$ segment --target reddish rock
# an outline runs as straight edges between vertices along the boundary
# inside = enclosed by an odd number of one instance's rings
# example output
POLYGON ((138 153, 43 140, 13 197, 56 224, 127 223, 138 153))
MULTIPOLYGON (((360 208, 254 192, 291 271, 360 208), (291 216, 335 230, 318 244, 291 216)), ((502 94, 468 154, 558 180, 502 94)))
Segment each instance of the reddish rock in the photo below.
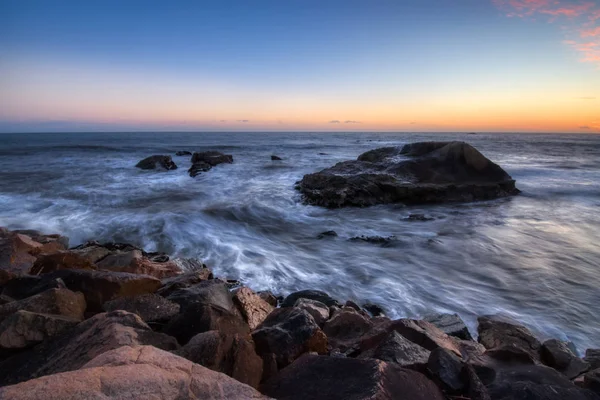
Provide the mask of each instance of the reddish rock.
POLYGON ((367 318, 350 308, 349 310, 337 312, 331 319, 324 324, 323 331, 327 336, 330 344, 333 349, 337 349, 343 353, 357 346, 361 337, 373 328, 373 323, 367 318))
POLYGON ((191 287, 201 282, 213 279, 213 275, 211 270, 202 265, 203 267, 190 272, 186 272, 179 275, 161 280, 162 286, 156 293, 164 297, 167 297, 177 290, 191 287))
POLYGON ((478 324, 479 342, 485 346, 487 350, 503 347, 509 347, 518 348, 527 353, 535 360, 539 360, 539 353, 541 344, 530 331, 526 328, 513 321, 494 316, 486 316, 478 318, 478 324))
POLYGON ((35 313, 60 315, 82 321, 86 307, 86 303, 84 297, 81 293, 72 291, 67 289, 51 289, 42 293, 25 299, 13 301, 0 306, 0 323, 12 314, 20 310, 29 311, 35 313))
POLYGON ((96 263, 98 269, 120 272, 125 272, 153 276, 160 279, 176 276, 183 272, 177 264, 171 261, 161 262, 155 262, 144 256, 142 250, 136 249, 124 252, 116 252, 108 255, 96 263))
POLYGON ((398 333, 393 330, 380 344, 375 347, 360 354, 358 358, 371 358, 396 364, 402 367, 424 372, 428 363, 430 352, 420 346, 413 343, 398 333))
POLYGON ((261 299, 262 299, 275 308, 277 307, 278 303, 277 297, 271 292, 269 291, 262 291, 257 293, 261 299))
POLYGON ((29 272, 30 274, 35 275, 43 274, 64 269, 69 269, 92 270, 96 268, 90 261, 76 252, 70 251, 61 251, 56 253, 46 254, 40 254, 37 258, 29 272))
POLYGON ((397 400, 442 400, 446 398, 437 386, 420 373, 377 360, 358 359, 321 356, 305 355, 283 370, 261 387, 262 392, 279 400, 397 400))
POLYGON ((137 315, 123 311, 112 311, 114 312, 99 314, 81 323, 63 334, 45 341, 29 350, 17 354, 5 360, 0 363, 0 386, 4 385, 13 384, 41 376, 78 369, 97 356, 110 350, 125 346, 150 345, 167 350, 176 350, 178 346, 174 338, 161 333, 153 332, 137 315))
POLYGON ((19 311, 6 318, 0 325, 0 349, 10 350, 23 348, 32 346, 72 328, 78 324, 81 320, 55 315, 34 313, 27 311, 19 311))
POLYGON ((100 355, 76 371, 60 373, 28 381, 17 385, 0 388, 0 398, 16 400, 34 400, 43 399, 47 400, 86 399, 123 399, 190 400, 196 399, 211 400, 231 400, 268 399, 256 390, 225 375, 193 363, 180 357, 150 346, 140 346, 134 347, 124 346, 100 355))
POLYGON ((36 258, 30 253, 43 245, 34 241, 27 235, 12 232, 4 228, 0 228, 0 269, 16 274, 26 273, 34 263, 36 258))
POLYGON ((108 302, 103 305, 103 309, 107 311, 122 310, 137 314, 145 323, 166 323, 180 312, 180 305, 158 295, 149 293, 138 296, 117 298, 108 302))
POLYGON ((322 327, 327 320, 329 319, 330 315, 330 311, 328 307, 324 304, 318 301, 304 298, 299 298, 296 302, 294 306, 305 310, 313 317, 318 325, 322 327))
POLYGON ((197 334, 182 348, 175 353, 193 362, 204 366, 212 370, 224 373, 241 382, 257 388, 261 380, 263 369, 263 360, 256 354, 253 342, 250 337, 237 334, 230 335, 216 331, 211 331, 197 334))
POLYGON ((246 287, 243 287, 236 290, 233 296, 233 300, 252 331, 256 329, 266 318, 273 310, 275 308, 266 302, 250 289, 246 287))

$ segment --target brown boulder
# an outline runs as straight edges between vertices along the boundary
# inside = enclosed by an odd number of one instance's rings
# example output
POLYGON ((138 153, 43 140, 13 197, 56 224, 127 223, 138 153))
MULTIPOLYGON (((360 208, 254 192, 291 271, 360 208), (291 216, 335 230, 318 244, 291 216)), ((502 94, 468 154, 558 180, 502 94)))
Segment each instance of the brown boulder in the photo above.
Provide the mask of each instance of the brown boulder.
POLYGON ((175 263, 169 260, 165 262, 156 262, 144 256, 141 250, 136 249, 124 252, 117 252, 108 255, 96 263, 98 269, 120 272, 125 272, 153 276, 160 279, 176 276, 182 273, 181 268, 175 263))
POLYGON ((539 360, 539 353, 541 344, 528 329, 511 320, 505 318, 493 316, 478 317, 478 324, 479 342, 485 346, 488 350, 504 347, 505 348, 517 348, 528 354, 535 360, 539 360))
POLYGON ((274 353, 279 368, 283 368, 301 355, 307 352, 316 352, 324 355, 327 351, 327 337, 321 330, 307 311, 292 307, 275 309, 265 320, 252 334, 256 347, 257 353, 262 356, 267 356, 274 353))
POLYGON ((377 360, 358 359, 308 355, 304 355, 267 382, 261 388, 262 392, 279 400, 403 400, 442 400, 446 398, 437 386, 420 373, 377 360))
POLYGON ((306 310, 310 314, 318 325, 322 327, 327 320, 328 320, 330 316, 330 312, 329 307, 322 303, 318 301, 304 298, 299 298, 296 302, 294 306, 306 310))
POLYGON ((27 235, 12 232, 4 228, 0 228, 0 269, 16 274, 26 273, 32 266, 36 259, 31 253, 43 245, 34 241, 27 235))
POLYGON ((192 286, 176 290, 170 293, 166 298, 179 304, 184 308, 189 305, 197 303, 215 305, 228 311, 235 314, 239 313, 233 302, 231 294, 228 288, 227 283, 217 279, 203 281, 192 286))
POLYGON ((233 299, 239 310, 251 329, 252 330, 256 329, 266 318, 273 310, 275 308, 266 302, 250 289, 246 287, 241 287, 234 292, 233 299))
POLYGON ((430 354, 430 352, 422 347, 413 343, 395 331, 392 331, 380 344, 375 347, 360 354, 358 358, 371 358, 396 364, 402 367, 424 372, 426 368, 430 354))
POLYGON ((132 399, 180 400, 202 399, 207 400, 229 400, 268 399, 254 389, 223 374, 213 371, 172 354, 150 346, 140 346, 134 347, 124 346, 100 355, 76 371, 60 373, 36 379, 16 385, 0 388, 0 398, 16 400, 36 400, 41 399, 54 400, 105 399, 123 400, 132 399))
POLYGON ((20 353, 0 362, 0 386, 9 384, 13 384, 41 376, 78 369, 93 358, 107 351, 123 346, 150 345, 167 350, 176 350, 178 346, 174 338, 161 333, 153 332, 137 315, 123 311, 115 311, 108 313, 98 314, 60 335, 45 341, 29 350, 20 353))
POLYGON ((0 349, 8 350, 19 349, 32 346, 57 335, 77 325, 81 321, 73 318, 56 315, 34 313, 21 310, 13 314, 0 323, 0 349))
POLYGON ((276 308, 278 304, 278 300, 277 298, 272 292, 268 291, 262 291, 257 293, 261 299, 262 299, 275 308, 276 308))
POLYGON ((199 264, 203 267, 173 277, 167 278, 161 280, 162 286, 156 293, 166 298, 175 291, 181 289, 187 288, 204 281, 213 279, 212 271, 202 264, 199 264))
POLYGON ((86 301, 81 293, 72 291, 67 289, 51 289, 37 295, 20 300, 13 301, 0 306, 0 322, 4 321, 10 315, 20 310, 29 311, 34 313, 59 315, 82 321, 86 307, 86 301))
POLYGON ((147 293, 139 296, 129 297, 123 297, 112 300, 103 305, 103 309, 107 312, 117 310, 124 310, 138 315, 145 322, 149 324, 156 323, 165 323, 178 314, 180 310, 180 305, 162 297, 156 294, 147 293))
POLYGON ((92 270, 96 268, 89 260, 76 252, 72 251, 61 251, 49 254, 40 254, 29 271, 30 274, 35 275, 43 274, 64 269, 69 269, 92 270))
POLYGON ((261 380, 263 369, 263 360, 256 354, 253 341, 249 337, 237 334, 227 334, 217 331, 209 331, 194 336, 186 345, 176 352, 176 354, 193 362, 204 366, 212 370, 224 373, 241 382, 257 388, 261 380))
POLYGON ((373 326, 372 322, 366 317, 351 309, 335 313, 333 317, 324 324, 323 329, 328 338, 329 343, 332 348, 344 353, 351 349, 356 347, 361 337, 370 330, 373 326))

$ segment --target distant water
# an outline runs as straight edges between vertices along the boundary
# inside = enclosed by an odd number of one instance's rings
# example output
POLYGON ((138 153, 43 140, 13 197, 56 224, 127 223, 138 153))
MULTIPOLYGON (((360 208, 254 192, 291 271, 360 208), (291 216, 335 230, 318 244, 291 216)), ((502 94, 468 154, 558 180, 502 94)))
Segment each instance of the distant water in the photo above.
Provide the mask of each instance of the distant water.
POLYGON ((441 134, 191 133, 66 134, 0 134, 0 225, 67 234, 73 246, 90 239, 133 242, 145 248, 203 260, 219 275, 240 279, 254 289, 267 289, 283 294, 303 288, 323 289, 338 299, 377 303, 385 308, 392 317, 418 317, 434 311, 459 313, 475 331, 477 315, 501 312, 517 318, 543 338, 555 337, 573 341, 580 350, 600 344, 600 136, 592 135, 441 134), (355 157, 368 149, 426 140, 467 140, 513 175, 523 193, 517 197, 477 203, 408 207, 396 205, 330 210, 302 204, 293 184, 304 175, 355 157), (176 150, 218 150, 233 155, 235 161, 194 178, 188 177, 189 157, 175 157, 176 150), (142 171, 133 167, 140 159, 153 154, 171 154, 180 169, 167 172, 142 171), (348 238, 359 235, 396 236, 396 240, 387 247, 366 243, 348 242, 348 238), (423 222, 405 220, 410 213, 422 213, 434 220, 423 222), (339 237, 317 240, 317 234, 334 229, 339 237), (284 161, 270 161, 271 154, 282 157, 284 161))

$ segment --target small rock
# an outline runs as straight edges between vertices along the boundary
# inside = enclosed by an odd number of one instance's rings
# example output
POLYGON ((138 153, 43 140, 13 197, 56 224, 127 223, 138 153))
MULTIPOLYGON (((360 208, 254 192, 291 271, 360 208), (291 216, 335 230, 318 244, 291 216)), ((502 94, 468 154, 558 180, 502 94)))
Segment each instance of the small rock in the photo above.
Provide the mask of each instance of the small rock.
POLYGON ((329 318, 329 308, 324 304, 318 301, 304 298, 300 298, 295 303, 294 307, 302 309, 308 312, 313 318, 317 324, 317 325, 322 326, 329 318))
POLYGON ((136 164, 136 167, 144 170, 157 169, 172 170, 177 169, 177 165, 173 162, 171 156, 163 155, 153 155, 142 160, 136 164))
POLYGON ((274 161, 281 160, 283 159, 275 155, 271 155, 271 160, 274 161))
POLYGON ((234 303, 236 304, 242 315, 248 324, 251 330, 256 329, 275 308, 269 304, 250 289, 246 287, 241 287, 234 292, 233 299, 234 303))
POLYGON ((330 237, 337 237, 338 235, 336 231, 330 230, 331 231, 327 231, 320 233, 321 234, 317 235, 317 239, 322 239, 330 237))
POLYGON ((462 319, 456 314, 437 314, 433 315, 425 316, 424 320, 428 321, 440 329, 445 333, 451 336, 454 336, 464 340, 473 340, 467 327, 462 319))
POLYGON ((42 314, 20 310, 5 319, 0 325, 0 349, 10 350, 23 348, 32 346, 72 328, 78 324, 80 320, 75 319, 58 315, 42 314))
POLYGON ((565 375, 570 379, 573 379, 590 369, 590 365, 579 358, 572 352, 567 343, 554 339, 543 342, 541 349, 541 359, 543 363, 557 370, 565 375))
POLYGON ((149 324, 156 323, 165 323, 178 314, 180 310, 180 305, 156 294, 147 293, 139 296, 118 298, 108 302, 103 305, 103 309, 108 312, 116 310, 124 310, 136 314, 145 322, 149 324))
POLYGON ((358 312, 361 311, 361 307, 357 304, 354 302, 350 300, 348 300, 344 305, 344 307, 348 307, 352 308, 358 312))
POLYGON ((395 241, 396 237, 394 236, 383 237, 381 236, 368 236, 360 235, 362 236, 353 237, 348 240, 351 241, 360 241, 373 244, 388 245, 395 241))
POLYGON ((434 220, 434 218, 426 216, 425 214, 408 214, 410 215, 406 217, 405 220, 410 221, 417 221, 422 222, 434 220))
POLYGON ((315 300, 320 302, 328 306, 340 306, 340 303, 336 300, 332 298, 326 293, 321 291, 315 290, 302 290, 297 292, 292 293, 285 298, 282 303, 280 307, 292 307, 296 302, 300 298, 305 298, 315 300))

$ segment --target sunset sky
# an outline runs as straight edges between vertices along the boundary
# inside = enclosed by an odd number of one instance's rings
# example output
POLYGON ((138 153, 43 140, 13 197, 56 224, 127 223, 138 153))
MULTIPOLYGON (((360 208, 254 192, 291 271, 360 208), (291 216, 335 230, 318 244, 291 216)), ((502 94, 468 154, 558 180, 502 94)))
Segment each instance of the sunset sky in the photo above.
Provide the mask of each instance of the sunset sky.
POLYGON ((0 0, 0 131, 100 131, 104 130, 315 131, 491 131, 600 133, 600 0, 368 0, 318 1, 314 0, 234 1, 98 1, 0 0))

